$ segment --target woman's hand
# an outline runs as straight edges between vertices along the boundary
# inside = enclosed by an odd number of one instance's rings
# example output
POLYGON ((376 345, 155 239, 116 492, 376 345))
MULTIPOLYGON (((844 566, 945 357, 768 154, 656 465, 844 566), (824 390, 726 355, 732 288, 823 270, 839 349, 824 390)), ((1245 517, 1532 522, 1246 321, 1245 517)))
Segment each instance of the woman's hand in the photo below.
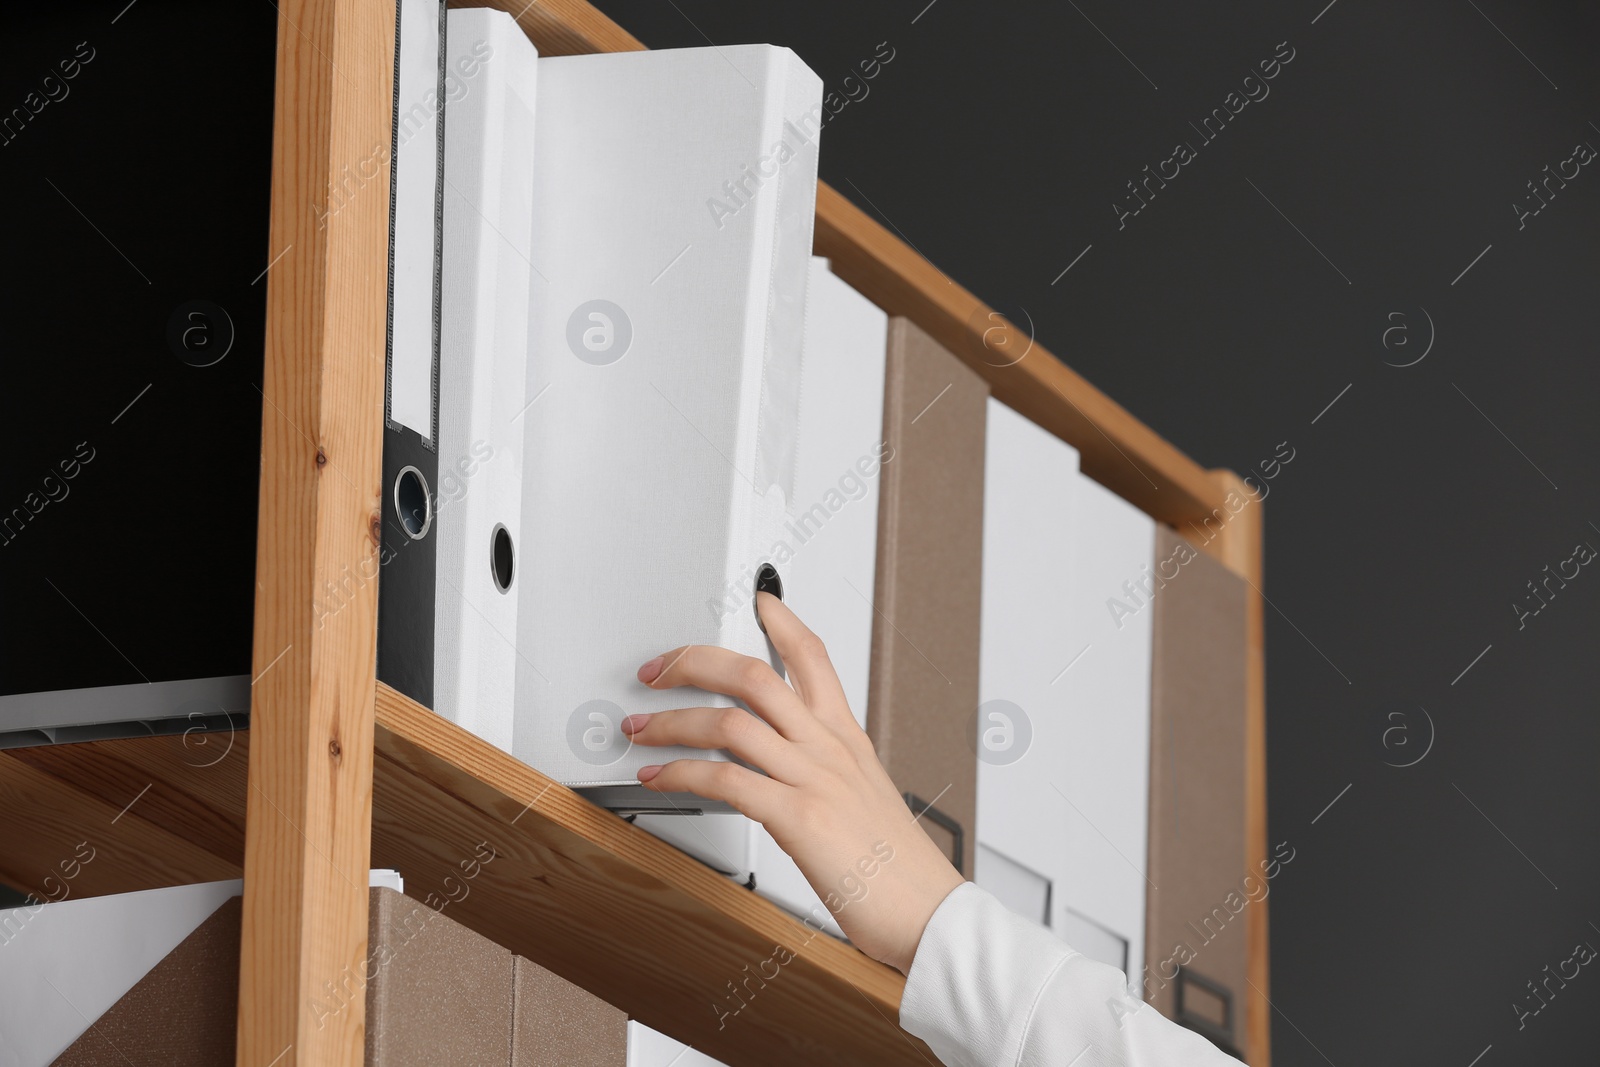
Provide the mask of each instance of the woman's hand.
POLYGON ((724 749, 766 772, 765 776, 732 762, 686 759, 640 769, 639 780, 652 790, 690 793, 725 802, 763 825, 794 860, 852 942, 869 955, 908 973, 924 928, 939 904, 963 879, 913 817, 852 714, 823 644, 781 600, 763 591, 757 594, 758 612, 790 676, 787 684, 765 661, 713 646, 685 646, 659 656, 639 668, 638 679, 656 689, 690 685, 743 700, 760 718, 738 708, 694 707, 627 717, 622 728, 638 744, 724 749))

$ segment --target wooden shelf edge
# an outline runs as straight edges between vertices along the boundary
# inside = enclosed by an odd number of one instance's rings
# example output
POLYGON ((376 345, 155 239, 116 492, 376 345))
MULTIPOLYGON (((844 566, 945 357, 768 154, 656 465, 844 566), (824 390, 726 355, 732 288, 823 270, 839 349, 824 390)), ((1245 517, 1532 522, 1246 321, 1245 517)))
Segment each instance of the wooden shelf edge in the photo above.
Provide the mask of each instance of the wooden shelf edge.
MULTIPOLYGON (((1234 515, 1213 540, 1216 556, 1249 583, 1251 587, 1246 596, 1245 643, 1245 832, 1247 871, 1254 873, 1265 871, 1269 850, 1267 810, 1266 688, 1264 638, 1264 505, 1250 496, 1251 503, 1234 515)), ((1246 930, 1247 976, 1252 988, 1244 992, 1244 1028, 1251 1067, 1270 1067, 1271 1006, 1270 1002, 1269 901, 1265 898, 1249 910, 1246 930)), ((1250 495, 1242 479, 1230 471, 1220 470, 1210 473, 1225 494, 1250 495)))
POLYGON ((1020 328, 1012 324, 883 227, 838 191, 819 181, 815 245, 817 254, 830 258, 834 273, 890 314, 909 317, 988 381, 995 397, 1078 449, 1082 471, 1159 521, 1178 527, 1207 518, 1224 507, 1224 496, 1209 473, 1079 375, 1020 328))
POLYGON ((556 56, 608 52, 645 50, 645 45, 585 0, 541 0, 537 4, 523 0, 448 0, 451 8, 489 7, 512 14, 542 56, 556 56))
MULTIPOLYGON (((634 1017, 730 1064, 844 1062, 922 1065, 928 1050, 897 1027, 902 977, 567 789, 382 684, 376 686, 371 862, 401 871, 408 895, 595 993, 634 1017)), ((194 737, 146 737, 0 752, 0 799, 14 826, 0 852, 0 881, 53 900, 66 883, 72 898, 239 877, 244 847, 252 732, 194 737), (59 867, 85 839, 96 853, 70 880, 59 867)), ((359 954, 348 973, 323 976, 334 990, 359 988, 359 954)))
POLYGON ((730 1064, 834 1061, 923 1064, 927 1049, 900 1030, 896 1021, 903 980, 897 973, 786 914, 770 903, 380 683, 378 687, 373 862, 402 870, 407 892, 493 940, 594 992, 632 1016, 730 1064))
POLYGON ((242 761, 238 773, 241 805, 236 820, 214 810, 180 787, 187 755, 179 738, 143 738, 130 742, 100 742, 0 751, 0 809, 7 813, 7 830, 0 854, 0 882, 39 901, 50 902, 240 877, 243 846, 242 761), (153 773, 139 761, 124 759, 131 745, 155 752, 170 774, 153 773))

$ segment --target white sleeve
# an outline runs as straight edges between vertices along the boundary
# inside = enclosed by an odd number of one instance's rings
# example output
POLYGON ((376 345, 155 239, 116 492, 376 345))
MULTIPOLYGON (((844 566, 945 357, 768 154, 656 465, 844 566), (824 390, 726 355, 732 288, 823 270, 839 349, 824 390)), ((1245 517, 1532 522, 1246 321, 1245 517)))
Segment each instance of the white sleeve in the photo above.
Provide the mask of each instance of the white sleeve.
POLYGON ((968 882, 953 890, 934 913, 919 943, 903 994, 899 1021, 906 1031, 923 1040, 948 1067, 1174 1067, 1237 1067, 1237 1063, 1198 1034, 1177 1025, 1129 993, 1122 972, 1084 956, 1042 928, 1016 915, 976 884, 968 882))

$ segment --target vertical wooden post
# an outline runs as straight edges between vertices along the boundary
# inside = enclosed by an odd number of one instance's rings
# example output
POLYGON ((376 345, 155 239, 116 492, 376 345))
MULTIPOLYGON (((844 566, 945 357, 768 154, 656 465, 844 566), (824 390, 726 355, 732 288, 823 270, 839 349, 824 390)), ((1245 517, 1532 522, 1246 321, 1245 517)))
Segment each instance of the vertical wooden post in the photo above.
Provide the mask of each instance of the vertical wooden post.
MULTIPOLYGON (((1222 512, 1227 517, 1217 542, 1217 558, 1253 586, 1246 596, 1246 744, 1245 762, 1246 856, 1249 871, 1259 876, 1268 857, 1267 794, 1263 577, 1263 505, 1235 473, 1219 469, 1210 475, 1226 498, 1248 502, 1234 514, 1226 505, 1222 512)), ((1251 1067, 1270 1067, 1269 939, 1268 900, 1264 898, 1247 909, 1247 976, 1252 988, 1246 991, 1244 1016, 1245 1050, 1251 1067)))
POLYGON ((263 415, 238 1045, 238 1067, 358 1067, 362 1062, 375 687, 377 550, 384 384, 389 176, 395 12, 393 0, 280 0, 270 232, 263 415))

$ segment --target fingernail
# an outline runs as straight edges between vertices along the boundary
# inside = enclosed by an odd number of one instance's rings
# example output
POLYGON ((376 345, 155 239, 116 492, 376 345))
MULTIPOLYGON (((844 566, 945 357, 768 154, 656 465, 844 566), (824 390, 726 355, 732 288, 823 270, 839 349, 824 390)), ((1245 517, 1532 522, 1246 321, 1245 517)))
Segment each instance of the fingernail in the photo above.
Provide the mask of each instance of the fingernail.
POLYGON ((653 682, 661 673, 664 663, 664 656, 657 656, 640 667, 637 672, 637 676, 640 681, 647 684, 653 682))
POLYGON ((662 769, 662 765, 649 765, 641 768, 638 772, 638 779, 640 783, 647 783, 656 777, 662 769))
POLYGON ((626 734, 631 735, 643 729, 650 719, 650 715, 637 714, 627 716, 622 720, 621 729, 626 734))

